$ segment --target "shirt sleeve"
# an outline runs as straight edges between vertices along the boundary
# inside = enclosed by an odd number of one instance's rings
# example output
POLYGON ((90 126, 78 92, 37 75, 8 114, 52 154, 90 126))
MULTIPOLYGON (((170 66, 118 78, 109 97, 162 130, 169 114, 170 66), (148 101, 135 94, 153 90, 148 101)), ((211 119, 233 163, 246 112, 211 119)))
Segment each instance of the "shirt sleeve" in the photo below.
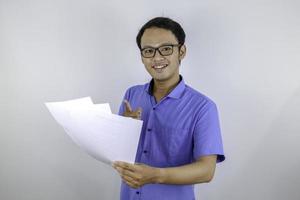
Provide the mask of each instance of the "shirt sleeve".
POLYGON ((194 143, 193 156, 195 160, 202 156, 213 155, 217 155, 217 163, 224 161, 225 159, 221 134, 219 121, 218 112, 215 102, 209 102, 204 105, 199 114, 195 127, 193 135, 194 143))
POLYGON ((125 106, 124 101, 125 99, 129 101, 129 97, 130 89, 127 89, 123 98, 119 107, 118 115, 121 115, 122 116, 125 111, 125 106))

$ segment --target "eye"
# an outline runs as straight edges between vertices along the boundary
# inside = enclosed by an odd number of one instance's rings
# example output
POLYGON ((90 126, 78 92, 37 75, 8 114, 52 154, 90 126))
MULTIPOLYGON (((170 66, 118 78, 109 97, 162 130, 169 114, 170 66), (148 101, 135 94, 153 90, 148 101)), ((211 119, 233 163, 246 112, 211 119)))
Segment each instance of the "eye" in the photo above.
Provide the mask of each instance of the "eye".
POLYGON ((172 50, 172 47, 170 46, 164 46, 160 48, 160 51, 168 52, 172 50))
POLYGON ((154 51, 154 49, 150 48, 146 48, 148 49, 144 49, 143 52, 146 54, 152 54, 154 51))

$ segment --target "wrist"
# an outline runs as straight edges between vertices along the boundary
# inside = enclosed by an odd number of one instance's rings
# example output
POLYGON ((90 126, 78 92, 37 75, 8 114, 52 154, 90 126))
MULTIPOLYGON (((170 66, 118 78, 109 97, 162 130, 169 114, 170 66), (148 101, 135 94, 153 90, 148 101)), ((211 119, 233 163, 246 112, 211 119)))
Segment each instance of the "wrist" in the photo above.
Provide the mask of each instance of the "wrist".
POLYGON ((154 169, 153 172, 153 183, 158 184, 162 184, 164 181, 165 174, 165 170, 162 168, 152 168, 154 169))

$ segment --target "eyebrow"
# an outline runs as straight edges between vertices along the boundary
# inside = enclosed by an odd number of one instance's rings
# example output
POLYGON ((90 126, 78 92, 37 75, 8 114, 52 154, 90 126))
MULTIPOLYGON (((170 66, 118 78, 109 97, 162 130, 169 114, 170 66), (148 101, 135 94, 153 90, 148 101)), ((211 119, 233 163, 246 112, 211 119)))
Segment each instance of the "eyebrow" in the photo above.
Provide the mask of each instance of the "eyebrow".
POLYGON ((156 48, 166 45, 173 45, 175 44, 169 42, 167 43, 163 43, 156 47, 150 46, 151 45, 147 45, 143 47, 142 48, 142 49, 147 48, 156 48))

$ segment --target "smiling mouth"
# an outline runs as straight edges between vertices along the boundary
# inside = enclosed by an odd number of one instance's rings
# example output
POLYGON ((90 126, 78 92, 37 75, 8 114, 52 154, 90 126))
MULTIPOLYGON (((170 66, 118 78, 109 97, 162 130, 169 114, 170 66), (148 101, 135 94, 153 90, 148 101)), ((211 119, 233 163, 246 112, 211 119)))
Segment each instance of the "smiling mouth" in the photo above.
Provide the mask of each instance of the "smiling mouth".
POLYGON ((162 69, 168 66, 167 64, 163 65, 156 65, 152 66, 152 68, 157 69, 162 69))

